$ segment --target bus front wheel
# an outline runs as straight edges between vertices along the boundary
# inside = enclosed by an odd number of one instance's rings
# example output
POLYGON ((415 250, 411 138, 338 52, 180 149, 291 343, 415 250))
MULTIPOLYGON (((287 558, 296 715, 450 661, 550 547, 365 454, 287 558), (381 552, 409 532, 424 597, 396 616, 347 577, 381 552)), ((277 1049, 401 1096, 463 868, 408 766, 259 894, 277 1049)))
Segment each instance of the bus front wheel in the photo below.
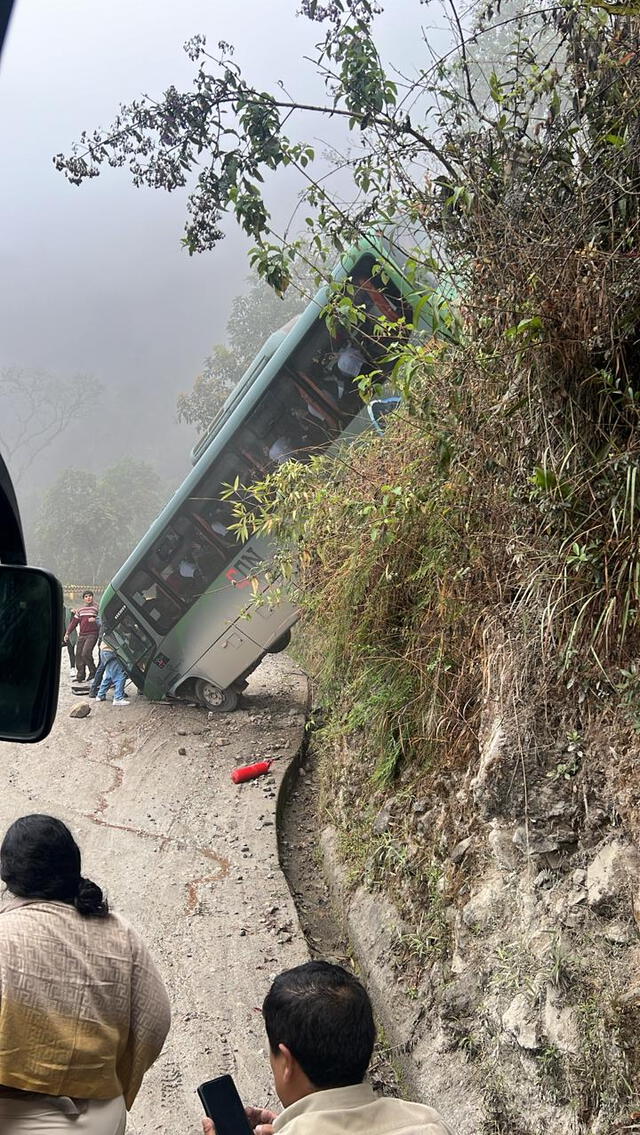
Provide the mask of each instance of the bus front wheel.
POLYGON ((239 692, 232 687, 223 690, 211 683, 203 679, 198 679, 195 684, 195 691, 197 699, 203 707, 211 711, 224 712, 230 712, 237 707, 239 699, 239 692))

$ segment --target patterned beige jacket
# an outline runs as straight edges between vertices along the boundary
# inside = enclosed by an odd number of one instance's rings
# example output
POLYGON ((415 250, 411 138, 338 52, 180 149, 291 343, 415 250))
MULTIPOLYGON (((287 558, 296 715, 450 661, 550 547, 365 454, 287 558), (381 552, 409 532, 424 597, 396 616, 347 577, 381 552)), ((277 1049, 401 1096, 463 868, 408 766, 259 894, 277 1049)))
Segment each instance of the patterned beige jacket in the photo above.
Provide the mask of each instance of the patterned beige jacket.
POLYGON ((171 1021, 166 989, 148 952, 137 933, 115 914, 105 918, 83 917, 68 903, 7 898, 0 907, 0 1085, 19 1090, 72 1098, 106 1100, 123 1094, 130 1109, 146 1072, 161 1051, 171 1021))

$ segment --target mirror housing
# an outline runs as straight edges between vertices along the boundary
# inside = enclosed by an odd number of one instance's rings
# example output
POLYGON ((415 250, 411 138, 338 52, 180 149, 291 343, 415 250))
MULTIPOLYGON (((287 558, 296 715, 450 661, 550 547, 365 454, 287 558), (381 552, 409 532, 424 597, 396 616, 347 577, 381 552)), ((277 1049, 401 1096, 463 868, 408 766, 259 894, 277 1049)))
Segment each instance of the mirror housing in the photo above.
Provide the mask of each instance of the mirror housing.
POLYGON ((402 403, 402 398, 396 394, 384 397, 376 398, 367 405, 367 412, 373 426, 377 433, 381 435, 384 433, 386 416, 396 410, 402 403))
POLYGON ((19 742, 38 742, 49 734, 55 717, 58 698, 63 629, 63 598, 61 585, 55 577, 42 569, 4 563, 0 568, 0 740, 19 742))

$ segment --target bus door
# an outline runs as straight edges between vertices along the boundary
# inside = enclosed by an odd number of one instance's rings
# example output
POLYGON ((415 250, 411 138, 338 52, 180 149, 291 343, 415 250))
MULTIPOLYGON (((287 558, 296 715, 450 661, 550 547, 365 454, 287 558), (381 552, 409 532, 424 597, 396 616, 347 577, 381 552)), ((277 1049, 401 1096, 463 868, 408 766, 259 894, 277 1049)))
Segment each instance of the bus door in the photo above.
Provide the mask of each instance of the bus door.
POLYGON ((149 666, 157 648, 153 638, 135 617, 121 596, 116 594, 104 610, 102 617, 102 629, 109 643, 116 648, 117 653, 138 689, 147 693, 145 688, 149 666))

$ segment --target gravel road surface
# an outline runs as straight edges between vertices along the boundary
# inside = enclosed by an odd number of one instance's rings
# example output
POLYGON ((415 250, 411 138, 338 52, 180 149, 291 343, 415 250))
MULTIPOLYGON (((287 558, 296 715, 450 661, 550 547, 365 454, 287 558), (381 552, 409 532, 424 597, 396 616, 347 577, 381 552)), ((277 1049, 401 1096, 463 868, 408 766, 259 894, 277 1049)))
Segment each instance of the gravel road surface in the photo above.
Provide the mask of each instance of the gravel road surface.
POLYGON ((144 935, 169 988, 174 1022, 165 1050, 147 1078, 129 1119, 128 1132, 180 1135, 199 1131, 201 1110, 194 1091, 199 1082, 225 1072, 232 1073, 245 1103, 275 1105, 259 1006, 275 973, 309 956, 288 887, 278 864, 275 824, 276 793, 287 764, 301 745, 307 705, 307 681, 286 655, 269 656, 251 677, 240 711, 210 718, 204 710, 171 704, 151 704, 132 692, 127 708, 92 702, 88 718, 72 719, 69 711, 86 700, 70 693, 68 669, 64 673, 57 721, 49 738, 37 746, 0 744, 0 832, 17 816, 38 810, 58 815, 70 825, 83 851, 83 872, 106 888, 111 904, 144 935), (236 766, 276 756, 271 773, 247 784, 234 786, 229 775, 236 766))

